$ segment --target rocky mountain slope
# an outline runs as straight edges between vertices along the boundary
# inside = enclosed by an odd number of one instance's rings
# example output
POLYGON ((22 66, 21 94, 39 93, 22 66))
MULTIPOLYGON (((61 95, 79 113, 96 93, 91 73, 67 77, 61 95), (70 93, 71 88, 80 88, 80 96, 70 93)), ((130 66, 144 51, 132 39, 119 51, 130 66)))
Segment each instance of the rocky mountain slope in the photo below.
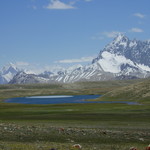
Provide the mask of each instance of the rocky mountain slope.
POLYGON ((71 72, 67 74, 60 76, 55 76, 54 80, 59 81, 65 82, 86 81, 97 81, 102 80, 100 81, 107 80, 124 79, 143 78, 147 78, 150 74, 150 42, 148 41, 129 40, 125 35, 119 34, 116 38, 101 51, 100 52, 97 58, 95 58, 92 62, 92 64, 82 67, 77 68, 71 72))
POLYGON ((10 64, 2 68, 2 71, 0 71, 0 84, 5 84, 9 82, 13 79, 14 75, 16 75, 17 74, 19 70, 14 64, 10 63, 10 64))
POLYGON ((42 77, 41 77, 37 75, 31 74, 27 74, 24 72, 18 72, 9 83, 12 84, 17 84, 15 83, 19 84, 23 84, 38 83, 48 83, 49 79, 42 77))
POLYGON ((67 83, 81 81, 94 81, 117 80, 129 79, 142 78, 146 78, 150 76, 150 41, 131 40, 124 35, 123 34, 119 34, 113 41, 104 47, 104 48, 99 54, 92 62, 90 65, 73 67, 73 69, 63 70, 54 73, 52 72, 46 71, 43 73, 39 75, 29 74, 23 72, 17 71, 19 70, 12 68, 4 69, 5 71, 0 72, 0 83, 11 83, 15 84, 20 83, 53 83, 57 82, 62 83, 67 83))

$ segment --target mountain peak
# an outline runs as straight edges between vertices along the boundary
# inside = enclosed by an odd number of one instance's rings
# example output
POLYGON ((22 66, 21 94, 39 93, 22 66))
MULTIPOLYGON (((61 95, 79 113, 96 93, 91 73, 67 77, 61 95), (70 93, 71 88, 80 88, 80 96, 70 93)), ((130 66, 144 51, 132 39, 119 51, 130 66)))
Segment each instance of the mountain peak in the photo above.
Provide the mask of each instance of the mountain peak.
POLYGON ((9 72, 14 73, 15 71, 15 74, 18 70, 16 66, 14 65, 16 64, 10 63, 8 64, 2 68, 2 72, 3 74, 7 74, 9 72))
POLYGON ((124 34, 120 33, 114 38, 114 42, 116 43, 121 42, 125 42, 129 40, 124 34))
POLYGON ((81 82, 88 81, 98 81, 122 79, 126 79, 143 78, 150 77, 150 42, 146 41, 136 40, 137 39, 131 40, 123 34, 119 33, 114 39, 113 41, 106 46, 104 48, 99 54, 92 62, 92 64, 88 65, 82 67, 81 65, 74 66, 67 69, 63 69, 60 67, 54 67, 53 71, 48 68, 45 72, 39 75, 31 74, 30 74, 26 72, 19 72, 19 69, 15 69, 15 65, 11 63, 5 67, 5 69, 0 74, 0 84, 9 83, 15 84, 36 83, 67 83, 76 82, 83 81, 81 82))

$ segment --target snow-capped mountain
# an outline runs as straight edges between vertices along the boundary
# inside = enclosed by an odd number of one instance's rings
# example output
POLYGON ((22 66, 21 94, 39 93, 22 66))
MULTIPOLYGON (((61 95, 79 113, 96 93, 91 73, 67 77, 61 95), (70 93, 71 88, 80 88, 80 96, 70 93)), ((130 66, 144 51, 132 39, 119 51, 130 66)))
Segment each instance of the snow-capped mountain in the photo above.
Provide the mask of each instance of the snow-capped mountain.
POLYGON ((12 80, 14 76, 18 73, 19 69, 12 63, 9 64, 2 68, 2 71, 0 73, 0 84, 5 84, 12 80))
POLYGON ((26 72, 20 71, 22 72, 18 72, 9 83, 12 84, 17 84, 15 83, 19 84, 23 84, 38 83, 48 83, 49 79, 43 77, 37 76, 39 75, 29 74, 24 73, 26 72))
MULTIPOLYGON (((129 63, 129 61, 133 63, 139 67, 140 68, 146 71, 150 71, 150 41, 141 41, 134 39, 135 40, 130 40, 125 36, 122 34, 120 34, 109 44, 99 53, 98 57, 93 60, 93 63, 99 61, 103 60, 103 58, 109 59, 114 58, 115 58, 114 61, 112 60, 111 62, 115 62, 116 60, 121 63, 129 63)), ((118 71, 120 71, 119 69, 118 71)))
POLYGON ((59 76, 55 79, 58 81, 67 82, 84 81, 82 80, 92 81, 121 79, 125 79, 130 78, 128 79, 137 78, 144 78, 149 76, 150 74, 150 42, 148 41, 129 40, 127 37, 122 34, 119 34, 118 36, 99 53, 98 57, 93 60, 91 65, 88 65, 84 67, 80 67, 67 74, 64 76, 59 76))
POLYGON ((134 39, 135 40, 129 40, 125 35, 121 34, 119 34, 112 42, 105 46, 103 50, 99 53, 98 57, 95 58, 90 65, 83 66, 81 65, 74 66, 65 70, 60 69, 62 70, 56 72, 50 71, 46 71, 43 73, 39 75, 27 74, 23 72, 18 72, 10 82, 11 83, 52 83, 56 82, 63 83, 67 83, 81 81, 94 81, 115 80, 142 78, 145 78, 150 76, 150 41, 142 41, 134 39))
POLYGON ((53 77, 53 80, 55 80, 59 82, 65 82, 88 81, 93 81, 121 79, 125 79, 142 78, 148 77, 150 74, 150 42, 148 41, 129 40, 127 37, 122 34, 119 34, 116 38, 101 51, 100 52, 97 58, 93 59, 92 64, 82 67, 84 66, 79 67, 68 73, 64 75, 60 75, 53 77))

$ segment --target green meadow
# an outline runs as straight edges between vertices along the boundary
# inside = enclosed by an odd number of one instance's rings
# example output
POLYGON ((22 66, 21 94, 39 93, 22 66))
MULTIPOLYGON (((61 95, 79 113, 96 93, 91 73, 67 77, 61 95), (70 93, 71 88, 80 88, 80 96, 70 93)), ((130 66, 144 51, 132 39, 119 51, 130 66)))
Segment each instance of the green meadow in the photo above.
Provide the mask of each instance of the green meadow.
POLYGON ((132 147, 135 147, 140 150, 145 150, 145 148, 150 142, 150 97, 149 99, 150 92, 149 87, 150 89, 149 79, 145 80, 116 81, 94 82, 83 82, 68 84, 47 84, 13 85, 1 85, 0 88, 0 150, 49 150, 53 149, 58 150, 69 150, 78 149, 73 147, 74 144, 79 144, 82 146, 81 150, 128 150, 132 147), (4 100, 8 98, 17 97, 41 95, 83 95, 86 94, 97 94, 104 95, 96 100, 100 101, 103 100, 109 101, 113 100, 118 101, 129 101, 138 102, 138 105, 118 104, 120 103, 110 104, 94 103, 90 104, 59 104, 41 105, 19 104, 15 104, 5 103, 4 100))

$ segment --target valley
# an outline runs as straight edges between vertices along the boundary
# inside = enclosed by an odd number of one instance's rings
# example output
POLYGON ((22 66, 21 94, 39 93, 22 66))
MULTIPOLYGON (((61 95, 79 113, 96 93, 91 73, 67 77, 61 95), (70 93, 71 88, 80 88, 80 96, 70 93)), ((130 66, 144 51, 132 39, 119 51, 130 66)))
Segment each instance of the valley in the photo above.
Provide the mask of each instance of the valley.
MULTIPOLYGON (((48 150, 53 148, 61 150, 67 149, 70 150, 74 150, 73 145, 80 144, 83 150, 98 150, 103 149, 114 150, 128 150, 133 146, 143 150, 149 144, 150 122, 149 118, 150 112, 150 108, 149 97, 136 99, 136 90, 132 91, 132 98, 126 99, 130 92, 130 87, 135 86, 142 95, 143 90, 137 85, 149 86, 149 79, 139 79, 137 80, 112 81, 94 82, 83 82, 64 84, 30 84, 25 85, 21 84, 17 85, 10 85, 8 84, 0 86, 0 95, 1 99, 0 106, 0 149, 10 149, 14 150, 18 149, 29 150, 35 150, 39 149, 48 150), (101 100, 105 99, 106 101, 117 100, 128 100, 139 103, 138 105, 118 104, 78 104, 54 104, 44 105, 22 104, 18 104, 4 103, 4 99, 15 97, 49 95, 78 95, 83 94, 103 94, 104 96, 96 100, 101 100), (125 88, 126 98, 122 97, 122 94, 117 94, 125 88), (114 90, 116 99, 113 97, 114 90)), ((145 90, 144 94, 149 95, 149 90, 145 90)))
POLYGON ((150 150, 150 29, 150 0, 75 0, 9 0, 0 0, 0 16, 1 20, 0 27, 0 127, 0 150, 150 150))

